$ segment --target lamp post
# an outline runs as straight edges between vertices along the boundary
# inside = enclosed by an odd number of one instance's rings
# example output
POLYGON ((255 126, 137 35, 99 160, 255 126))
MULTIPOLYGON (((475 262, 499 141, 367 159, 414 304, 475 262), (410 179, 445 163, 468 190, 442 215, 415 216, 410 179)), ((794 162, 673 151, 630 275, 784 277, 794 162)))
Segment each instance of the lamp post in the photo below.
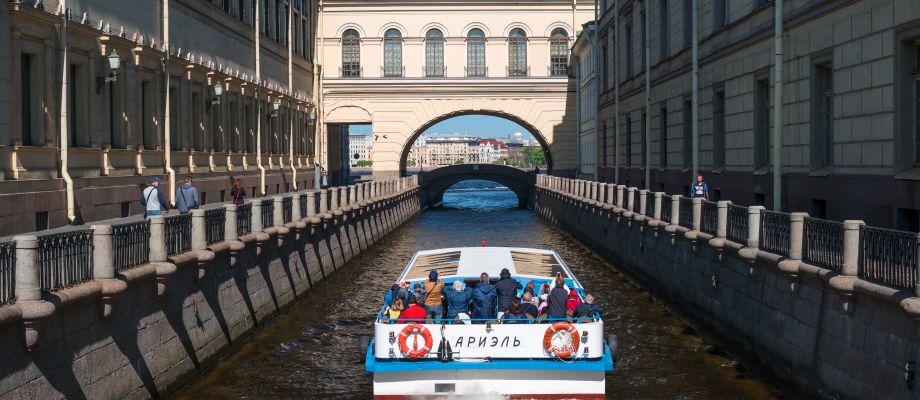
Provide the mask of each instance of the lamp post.
POLYGON ((213 100, 212 98, 212 105, 219 105, 221 101, 222 94, 224 89, 222 84, 219 82, 215 82, 212 87, 214 98, 213 100))
POLYGON ((121 61, 120 57, 114 48, 107 58, 109 66, 109 76, 105 78, 105 83, 114 82, 117 80, 117 72, 120 67, 120 63, 121 61))

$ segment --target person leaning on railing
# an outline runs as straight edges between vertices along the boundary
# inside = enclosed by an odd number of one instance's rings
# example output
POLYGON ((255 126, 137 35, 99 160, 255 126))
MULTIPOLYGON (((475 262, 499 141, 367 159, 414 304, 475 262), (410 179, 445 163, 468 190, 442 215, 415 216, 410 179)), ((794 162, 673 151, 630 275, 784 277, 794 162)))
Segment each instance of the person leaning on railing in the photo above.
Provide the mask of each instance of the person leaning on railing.
POLYGON ((154 215, 161 215, 161 209, 169 212, 169 204, 159 188, 160 180, 156 177, 151 177, 147 187, 142 192, 140 203, 145 207, 144 218, 154 215))
POLYGON ((599 316, 603 312, 602 308, 594 303, 595 299, 594 299, 593 295, 589 294, 585 298, 585 302, 583 302, 576 307, 575 311, 574 316, 578 318, 595 318, 599 316))

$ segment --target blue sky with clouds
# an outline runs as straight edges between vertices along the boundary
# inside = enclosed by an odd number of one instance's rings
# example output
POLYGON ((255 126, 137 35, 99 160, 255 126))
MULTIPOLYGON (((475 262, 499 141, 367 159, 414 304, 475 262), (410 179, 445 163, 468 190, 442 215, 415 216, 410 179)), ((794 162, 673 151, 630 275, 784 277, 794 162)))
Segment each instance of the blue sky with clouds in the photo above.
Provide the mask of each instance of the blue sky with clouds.
MULTIPOLYGON (((448 119, 434 125, 425 132, 426 134, 437 133, 462 133, 484 138, 506 138, 516 132, 521 132, 526 140, 532 139, 532 135, 523 127, 513 121, 498 117, 487 115, 465 115, 448 119)), ((351 133, 365 134, 369 134, 371 130, 371 125, 353 125, 350 130, 351 133)))

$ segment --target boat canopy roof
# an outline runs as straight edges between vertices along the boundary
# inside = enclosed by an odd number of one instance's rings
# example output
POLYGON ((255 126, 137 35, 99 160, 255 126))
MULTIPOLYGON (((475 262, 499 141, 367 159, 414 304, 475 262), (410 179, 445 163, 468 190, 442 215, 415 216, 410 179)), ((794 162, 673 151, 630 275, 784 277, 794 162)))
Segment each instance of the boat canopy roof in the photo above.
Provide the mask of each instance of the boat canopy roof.
POLYGON ((483 271, 491 277, 498 277, 502 269, 507 268, 512 276, 553 277, 558 273, 568 280, 571 274, 554 251, 528 248, 500 247, 462 247, 420 251, 415 256, 406 269, 400 280, 408 280, 427 279, 430 271, 437 270, 441 278, 456 277, 478 278, 483 271))

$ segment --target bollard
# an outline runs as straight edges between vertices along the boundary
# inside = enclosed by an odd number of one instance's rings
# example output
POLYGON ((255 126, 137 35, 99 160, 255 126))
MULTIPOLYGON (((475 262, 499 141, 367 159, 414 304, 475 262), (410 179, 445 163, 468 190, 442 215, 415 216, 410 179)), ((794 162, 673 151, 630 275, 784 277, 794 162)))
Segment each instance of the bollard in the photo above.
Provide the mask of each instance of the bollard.
POLYGON ((639 214, 649 217, 648 212, 651 210, 647 210, 647 198, 649 190, 643 189, 639 191, 639 214))
POLYGON ((23 235, 21 236, 15 236, 13 240, 16 244, 15 274, 14 291, 17 302, 28 301, 41 301, 41 287, 40 266, 38 248, 38 237, 30 235, 23 235))
POLYGON ((166 262, 168 259, 165 224, 165 217, 161 215, 149 216, 150 226, 150 238, 148 259, 150 263, 159 262, 166 262))
POLYGON ((237 240, 239 235, 237 229, 237 206, 234 204, 224 204, 225 214, 224 241, 228 242, 237 240))
POLYGON ((761 213, 765 208, 762 206, 752 206, 748 208, 748 234, 747 247, 754 248, 759 248, 760 222, 761 213))
POLYGON ((653 220, 660 220, 661 216, 662 201, 664 194, 660 192, 653 193, 654 198, 654 202, 653 207, 654 207, 653 214, 653 220))
POLYGON ((276 196, 272 198, 273 205, 272 220, 273 226, 278 227, 282 227, 284 224, 283 198, 282 196, 276 196))
POLYGON ((691 198, 692 208, 692 230, 696 231, 700 231, 701 226, 702 208, 702 198, 691 198))
POLYGON ((616 202, 616 206, 621 209, 624 208, 624 191, 626 187, 625 185, 617 185, 616 202))
POLYGON ((611 205, 615 204, 615 195, 616 185, 612 184, 608 184, 607 187, 606 203, 611 205))
POLYGON ((203 250, 207 248, 205 220, 205 211, 201 209, 193 209, 191 212, 191 250, 203 250))
POLYGON ((316 199, 315 192, 309 192, 306 194, 307 198, 307 213, 306 217, 314 217, 316 214, 316 206, 315 201, 316 199))
POLYGON ((292 196, 292 222, 296 221, 300 221, 303 217, 301 214, 301 210, 300 206, 301 200, 301 193, 294 193, 292 196))
POLYGON ((358 201, 357 197, 357 193, 359 186, 359 185, 354 184, 356 185, 350 185, 349 188, 349 203, 347 203, 351 206, 355 205, 358 201))
POLYGON ((379 182, 375 181, 372 181, 370 187, 371 197, 372 199, 376 199, 378 195, 378 188, 379 182))
POLYGON ((862 220, 845 220, 843 223, 843 264, 841 270, 842 274, 848 276, 857 276, 859 263, 860 231, 865 224, 862 220))
POLYGON ((732 203, 729 201, 718 201, 717 204, 717 220, 716 237, 724 239, 727 235, 728 213, 728 206, 732 203))
POLYGON ((341 188, 340 193, 340 204, 343 208, 348 206, 349 204, 349 193, 351 189, 351 186, 345 186, 341 188))
POLYGON ((669 223, 672 225, 680 225, 680 211, 679 213, 680 205, 680 201, 681 195, 671 195, 671 205, 670 203, 671 210, 671 217, 669 223))
POLYGON ((803 253, 804 227, 804 220, 808 217, 809 213, 798 212, 790 213, 789 253, 787 259, 797 261, 802 259, 803 253))
POLYGON ((607 184, 605 183, 599 183, 598 188, 598 197, 597 201, 601 203, 605 203, 607 190, 607 184))
POLYGON ((95 279, 115 279, 114 253, 113 240, 112 236, 113 232, 112 226, 108 225, 94 225, 90 227, 93 231, 93 275, 95 279))
POLYGON ((318 212, 321 214, 325 214, 329 211, 328 204, 328 197, 329 193, 327 188, 320 191, 319 202, 319 208, 318 212))
POLYGON ((262 232, 264 228, 263 223, 261 216, 262 201, 258 197, 251 202, 251 233, 257 233, 262 232))
POLYGON ((627 190, 627 211, 634 212, 635 208, 634 207, 634 195, 636 191, 637 188, 633 187, 629 187, 627 190))

